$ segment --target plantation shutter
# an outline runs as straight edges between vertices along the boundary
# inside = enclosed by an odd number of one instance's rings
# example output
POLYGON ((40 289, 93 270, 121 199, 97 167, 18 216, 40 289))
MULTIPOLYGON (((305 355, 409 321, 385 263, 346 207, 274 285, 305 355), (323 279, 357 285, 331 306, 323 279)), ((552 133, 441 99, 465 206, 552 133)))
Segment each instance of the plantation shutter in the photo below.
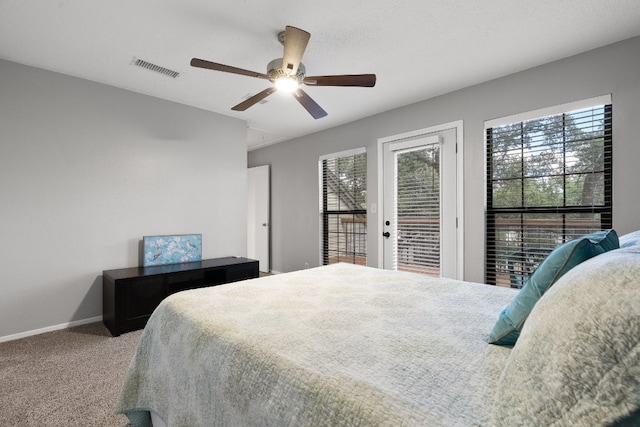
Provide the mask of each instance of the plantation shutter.
POLYGON ((339 262, 366 265, 367 248, 366 243, 367 238, 366 155, 364 148, 353 151, 335 154, 320 159, 319 165, 321 205, 322 264, 325 265, 339 262))
POLYGON ((518 288, 522 286, 541 261, 557 246, 567 241, 598 230, 612 228, 612 106, 607 103, 569 112, 487 128, 486 133, 487 146, 486 245, 486 282, 518 288))

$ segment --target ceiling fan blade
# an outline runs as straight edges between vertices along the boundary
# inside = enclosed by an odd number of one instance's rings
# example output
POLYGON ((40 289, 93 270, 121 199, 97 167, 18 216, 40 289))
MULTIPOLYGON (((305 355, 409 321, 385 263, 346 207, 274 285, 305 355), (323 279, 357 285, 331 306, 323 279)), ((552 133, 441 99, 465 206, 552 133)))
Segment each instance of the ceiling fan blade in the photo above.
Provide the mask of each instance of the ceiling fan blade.
POLYGON ((341 75, 319 76, 308 76, 303 81, 304 84, 314 86, 347 86, 370 87, 376 86, 376 74, 361 74, 359 75, 341 75))
POLYGON ((204 60, 196 58, 193 58, 190 63, 191 66, 201 68, 225 72, 259 78, 268 79, 268 76, 265 74, 239 68, 217 63, 204 60))
POLYGON ((283 62, 282 67, 284 71, 290 75, 295 75, 296 73, 307 45, 310 38, 310 33, 292 26, 286 26, 285 31, 284 47, 283 62))
POLYGON ((294 96, 300 103, 314 118, 314 119, 318 119, 326 116, 327 112, 322 109, 312 98, 301 89, 297 89, 293 94, 294 96))
POLYGON ((240 103, 233 107, 232 106, 232 110, 239 111, 244 111, 255 104, 262 100, 277 90, 276 88, 272 86, 255 95, 240 103))

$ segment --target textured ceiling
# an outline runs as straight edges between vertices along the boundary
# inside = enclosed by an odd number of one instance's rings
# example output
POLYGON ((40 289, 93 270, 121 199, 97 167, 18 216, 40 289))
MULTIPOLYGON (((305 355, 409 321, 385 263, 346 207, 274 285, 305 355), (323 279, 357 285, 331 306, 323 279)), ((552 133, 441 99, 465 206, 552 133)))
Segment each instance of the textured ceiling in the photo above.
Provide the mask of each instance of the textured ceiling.
POLYGON ((75 0, 0 0, 0 58, 75 76, 246 120, 250 148, 312 133, 598 47, 640 35, 640 0, 326 0, 319 2, 284 0, 123 0, 101 1, 75 0), (192 56, 263 73, 268 62, 283 55, 276 35, 288 24, 312 33, 303 60, 309 75, 376 73, 378 82, 374 88, 305 87, 305 91, 328 112, 328 116, 315 121, 291 96, 277 93, 244 112, 230 111, 246 95, 258 93, 271 83, 264 80, 189 67, 192 56), (180 72, 175 79, 130 65, 135 57, 180 72))

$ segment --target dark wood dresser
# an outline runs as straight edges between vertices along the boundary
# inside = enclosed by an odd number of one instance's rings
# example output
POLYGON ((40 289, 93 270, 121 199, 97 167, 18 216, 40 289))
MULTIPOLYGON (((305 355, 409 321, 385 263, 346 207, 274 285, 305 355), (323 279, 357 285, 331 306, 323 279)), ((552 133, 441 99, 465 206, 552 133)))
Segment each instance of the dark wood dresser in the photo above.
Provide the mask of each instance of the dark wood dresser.
POLYGON ((103 271, 103 322, 114 337, 123 333, 144 328, 151 314, 164 298, 178 291, 211 286, 259 277, 258 261, 236 257, 226 257, 186 263, 144 267, 135 267, 103 271))

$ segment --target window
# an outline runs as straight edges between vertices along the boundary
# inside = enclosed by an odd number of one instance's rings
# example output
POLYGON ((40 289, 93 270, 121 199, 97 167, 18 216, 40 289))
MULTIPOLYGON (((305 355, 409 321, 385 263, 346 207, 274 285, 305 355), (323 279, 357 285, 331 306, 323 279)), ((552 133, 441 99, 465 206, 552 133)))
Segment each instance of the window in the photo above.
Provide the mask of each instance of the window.
POLYGON ((359 149, 354 151, 340 153, 321 158, 319 163, 322 248, 322 265, 342 262, 366 265, 367 212, 366 185, 366 153, 364 149, 359 149))
POLYGON ((566 241, 597 230, 612 228, 612 109, 609 96, 605 103, 576 108, 575 103, 564 107, 566 112, 556 113, 539 118, 515 121, 486 128, 487 152, 486 239, 486 283, 520 288, 535 268, 553 248, 566 241))

